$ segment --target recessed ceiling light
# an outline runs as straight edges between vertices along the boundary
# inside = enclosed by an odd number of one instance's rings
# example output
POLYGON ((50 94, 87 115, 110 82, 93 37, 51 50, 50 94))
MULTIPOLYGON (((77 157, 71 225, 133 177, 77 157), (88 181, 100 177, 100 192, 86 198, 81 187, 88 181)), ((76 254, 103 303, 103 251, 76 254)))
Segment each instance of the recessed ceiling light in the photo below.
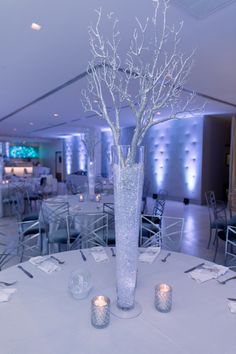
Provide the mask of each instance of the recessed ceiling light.
POLYGON ((35 124, 32 122, 28 123, 32 126, 35 124))
POLYGON ((14 128, 13 127, 13 131, 16 131, 18 129, 14 128))
POLYGON ((160 115, 162 113, 158 111, 157 114, 158 115, 160 115))
POLYGON ((59 114, 58 113, 54 113, 53 116, 55 117, 59 117, 59 114))
POLYGON ((42 26, 40 24, 36 23, 32 23, 31 25, 31 29, 38 31, 41 30, 42 26))

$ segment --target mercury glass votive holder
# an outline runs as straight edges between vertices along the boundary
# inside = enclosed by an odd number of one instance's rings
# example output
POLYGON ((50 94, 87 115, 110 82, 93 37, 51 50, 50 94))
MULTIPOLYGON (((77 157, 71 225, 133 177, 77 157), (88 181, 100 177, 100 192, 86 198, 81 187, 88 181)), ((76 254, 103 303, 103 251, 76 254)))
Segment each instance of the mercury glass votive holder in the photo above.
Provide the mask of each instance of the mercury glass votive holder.
POLYGON ((167 284, 162 283, 155 286, 155 305, 156 309, 160 312, 164 312, 165 313, 170 312, 170 311, 172 307, 172 288, 171 286, 167 284))
POLYGON ((99 328, 104 328, 108 326, 110 321, 110 300, 108 297, 101 295, 97 296, 95 296, 91 301, 91 322, 94 327, 99 328))

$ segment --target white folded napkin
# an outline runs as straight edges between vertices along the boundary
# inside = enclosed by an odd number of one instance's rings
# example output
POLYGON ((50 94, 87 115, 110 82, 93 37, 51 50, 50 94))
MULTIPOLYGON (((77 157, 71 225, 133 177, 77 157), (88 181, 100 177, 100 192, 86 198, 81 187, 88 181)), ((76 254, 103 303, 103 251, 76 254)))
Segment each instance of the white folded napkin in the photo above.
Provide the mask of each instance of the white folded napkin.
POLYGON ((160 253, 161 249, 160 247, 156 247, 152 246, 154 247, 149 247, 144 250, 139 256, 139 260, 142 262, 150 263, 151 265, 156 258, 159 253, 160 253))
POLYGON ((223 275, 227 272, 229 268, 224 266, 210 263, 208 264, 206 264, 201 267, 196 269, 189 273, 190 276, 195 280, 200 283, 201 283, 205 282, 209 280, 218 278, 218 277, 223 275))
POLYGON ((109 260, 109 258, 106 253, 105 249, 101 246, 97 246, 99 247, 92 247, 91 249, 91 253, 93 257, 96 262, 101 262, 107 260, 109 260))
POLYGON ((5 302, 9 301, 13 293, 15 293, 17 289, 15 288, 3 288, 1 289, 0 290, 0 302, 5 302))
POLYGON ((229 309, 231 313, 236 313, 236 302, 232 301, 229 301, 228 304, 229 309))
POLYGON ((29 262, 34 265, 38 268, 46 273, 50 274, 51 273, 55 271, 59 271, 61 268, 52 261, 46 256, 46 257, 39 256, 37 257, 33 257, 29 259, 29 262))

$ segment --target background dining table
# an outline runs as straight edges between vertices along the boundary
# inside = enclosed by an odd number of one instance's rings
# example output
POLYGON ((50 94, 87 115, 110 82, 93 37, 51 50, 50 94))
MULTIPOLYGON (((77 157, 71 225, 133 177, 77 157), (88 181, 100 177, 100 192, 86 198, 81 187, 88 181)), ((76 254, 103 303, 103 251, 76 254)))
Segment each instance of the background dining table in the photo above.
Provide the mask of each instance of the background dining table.
MULTIPOLYGON (((192 279, 189 274, 185 274, 184 270, 205 261, 194 257, 172 252, 166 263, 161 261, 167 252, 162 251, 152 264, 139 262, 136 300, 142 305, 142 312, 137 318, 129 319, 121 319, 111 315, 109 327, 102 329, 96 329, 91 324, 91 299, 96 295, 107 295, 113 302, 116 297, 115 258, 110 248, 105 248, 108 257, 107 261, 97 263, 92 256, 89 249, 83 251, 86 257, 84 261, 79 250, 61 253, 56 255, 59 259, 66 261, 58 271, 48 274, 37 268, 29 262, 24 262, 23 267, 32 274, 32 279, 15 266, 1 272, 0 281, 17 281, 15 292, 9 302, 0 303, 1 311, 1 325, 0 338, 1 352, 5 354, 104 354, 109 353, 142 354, 146 353, 175 354, 235 354, 236 348, 236 338, 235 334, 236 316, 229 311, 227 297, 236 297, 236 279, 221 285, 214 279, 201 284, 192 279), (70 275, 73 270, 87 270, 91 273, 93 287, 87 298, 80 300, 75 300, 68 291, 68 283, 70 275), (173 291, 173 304, 171 312, 167 313, 158 312, 154 305, 154 289, 155 285, 162 282, 172 285, 173 291)), ((229 271, 221 278, 226 278, 234 273, 229 271)))
MULTIPOLYGON (((80 201, 80 194, 75 194, 77 195, 59 195, 55 197, 48 199, 50 202, 67 202, 69 205, 69 211, 72 216, 79 213, 102 212, 103 210, 103 203, 113 203, 114 199, 113 195, 101 195, 101 200, 98 202, 94 200, 90 200, 85 195, 84 197, 84 201, 80 201)), ((42 208, 43 206, 44 201, 42 202, 42 208)))

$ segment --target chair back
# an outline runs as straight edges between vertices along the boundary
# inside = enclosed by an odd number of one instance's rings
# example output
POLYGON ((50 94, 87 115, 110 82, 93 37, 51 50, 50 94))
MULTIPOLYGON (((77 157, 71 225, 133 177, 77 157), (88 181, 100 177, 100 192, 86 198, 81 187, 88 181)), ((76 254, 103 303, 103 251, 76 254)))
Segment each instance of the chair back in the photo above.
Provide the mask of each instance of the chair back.
POLYGON ((180 252, 181 250, 183 233, 184 229, 184 218, 173 217, 163 216, 161 219, 161 236, 162 248, 166 250, 180 252))
POLYGON ((218 223, 224 223, 226 227, 227 223, 227 211, 225 203, 222 201, 217 201, 217 204, 212 207, 214 217, 214 221, 218 223))
POLYGON ((71 248, 84 248, 88 248, 96 246, 107 246, 108 242, 108 215, 105 213, 85 213, 81 214, 74 215, 74 226, 76 230, 80 233, 80 235, 72 246, 71 248))
POLYGON ((149 215, 141 215, 141 247, 157 246, 167 250, 172 251, 181 252, 181 246, 183 233, 184 223, 184 219, 182 218, 163 216, 161 218, 159 224, 154 222, 153 216, 149 215), (146 232, 146 240, 143 236, 145 232, 149 231, 149 236, 146 232))
POLYGON ((213 224, 215 221, 216 217, 215 210, 216 204, 216 200, 214 191, 207 191, 206 193, 205 191, 205 195, 206 203, 208 208, 208 212, 210 221, 210 224, 213 224))
POLYGON ((161 245, 160 221, 160 218, 156 216, 143 214, 142 216, 141 214, 140 234, 140 246, 143 247, 155 246, 160 247, 161 245))
POLYGON ((43 223, 46 230, 50 233, 55 231, 60 228, 66 228, 67 226, 67 219, 69 216, 69 203, 67 202, 59 202, 47 200, 44 200, 41 207, 40 218, 40 219, 43 223))
POLYGON ((41 230, 41 226, 39 220, 32 220, 30 221, 18 222, 18 226, 19 238, 17 249, 18 249, 18 253, 20 256, 20 261, 21 263, 24 257, 28 258, 39 255, 41 253, 42 247, 41 230))
POLYGON ((162 217, 162 216, 164 212, 165 204, 165 200, 159 199, 157 199, 154 206, 153 211, 153 215, 157 216, 162 217))
POLYGON ((10 212, 10 215, 16 215, 19 209, 23 212, 24 206, 24 200, 23 193, 21 189, 16 187, 17 186, 13 183, 8 183, 6 187, 4 188, 3 193, 2 202, 3 204, 8 206, 9 208, 8 212, 10 212))
POLYGON ((212 207, 216 205, 216 200, 214 191, 207 191, 206 193, 205 191, 205 196, 206 202, 208 207, 212 207))
POLYGON ((162 216, 164 212, 165 204, 168 193, 166 190, 159 190, 157 196, 157 197, 153 210, 153 215, 157 216, 162 217, 162 216))
POLYGON ((114 203, 103 203, 103 213, 106 213, 108 217, 108 228, 110 229, 114 229, 115 225, 114 207, 114 203))
POLYGON ((68 193, 74 195, 80 192, 79 191, 78 187, 74 184, 73 184, 71 180, 70 179, 66 184, 67 189, 68 193))
POLYGON ((234 216, 233 215, 236 211, 236 191, 234 190, 228 193, 228 206, 230 214, 230 217, 234 216))
POLYGON ((226 236, 225 249, 225 265, 231 268, 235 268, 236 266, 236 251, 235 253, 236 245, 236 226, 232 226, 228 225, 227 228, 226 236))

